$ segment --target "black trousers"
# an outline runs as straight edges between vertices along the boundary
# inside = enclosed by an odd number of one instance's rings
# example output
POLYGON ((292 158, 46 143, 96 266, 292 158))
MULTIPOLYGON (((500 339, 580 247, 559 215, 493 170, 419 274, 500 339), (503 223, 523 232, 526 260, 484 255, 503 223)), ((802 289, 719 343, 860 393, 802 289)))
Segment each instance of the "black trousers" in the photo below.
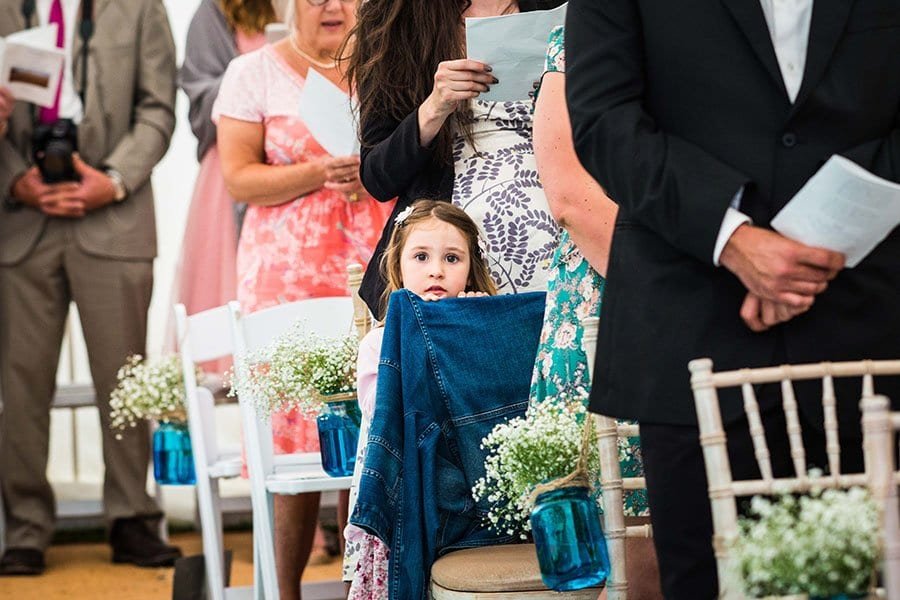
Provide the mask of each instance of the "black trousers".
MULTIPOLYGON (((654 541, 659 562, 662 592, 667 600, 701 600, 718 598, 717 570, 712 545, 712 520, 698 427, 641 423, 641 441, 654 541)), ((760 474, 754 455, 747 420, 743 419, 725 426, 733 480, 759 478, 760 474)), ((762 413, 775 477, 791 476, 794 472, 790 454, 784 415, 780 406, 773 406, 762 413)), ((824 434, 820 424, 811 423, 800 415, 808 467, 827 469, 824 434)), ((842 453, 841 471, 845 473, 860 472, 864 469, 861 441, 855 436, 851 439, 841 439, 842 453)), ((747 503, 739 501, 739 509, 747 503)))

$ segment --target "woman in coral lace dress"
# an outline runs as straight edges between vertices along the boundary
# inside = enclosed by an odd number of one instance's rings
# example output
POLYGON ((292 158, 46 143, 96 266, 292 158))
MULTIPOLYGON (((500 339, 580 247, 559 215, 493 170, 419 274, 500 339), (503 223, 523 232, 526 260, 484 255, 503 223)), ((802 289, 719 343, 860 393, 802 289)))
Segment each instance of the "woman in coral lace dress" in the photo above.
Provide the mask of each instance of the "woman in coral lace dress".
MULTIPOLYGON (((280 303, 315 297, 347 295, 347 263, 367 264, 393 203, 378 203, 365 192, 358 177, 359 156, 331 157, 312 136, 299 115, 301 91, 310 68, 347 90, 334 55, 355 20, 356 0, 295 0, 291 29, 287 39, 234 59, 227 71, 212 113, 219 125, 219 144, 226 184, 235 199, 248 203, 237 254, 237 298, 249 313, 280 303)), ((319 493, 294 496, 275 496, 277 574, 282 598, 299 598, 299 580, 311 546, 319 498, 319 493)), ((318 451, 316 423, 291 412, 272 417, 274 447, 278 453, 318 451)))

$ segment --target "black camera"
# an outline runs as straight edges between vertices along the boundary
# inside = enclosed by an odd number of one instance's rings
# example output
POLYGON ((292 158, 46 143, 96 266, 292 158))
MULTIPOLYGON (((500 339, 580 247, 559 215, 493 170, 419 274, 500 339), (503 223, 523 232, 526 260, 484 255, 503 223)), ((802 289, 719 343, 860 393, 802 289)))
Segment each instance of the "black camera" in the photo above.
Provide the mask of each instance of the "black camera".
POLYGON ((59 119, 52 123, 39 124, 35 127, 32 137, 32 157, 40 172, 45 183, 57 183, 69 181, 76 181, 80 180, 74 166, 73 155, 78 150, 77 133, 77 127, 71 119, 59 119))

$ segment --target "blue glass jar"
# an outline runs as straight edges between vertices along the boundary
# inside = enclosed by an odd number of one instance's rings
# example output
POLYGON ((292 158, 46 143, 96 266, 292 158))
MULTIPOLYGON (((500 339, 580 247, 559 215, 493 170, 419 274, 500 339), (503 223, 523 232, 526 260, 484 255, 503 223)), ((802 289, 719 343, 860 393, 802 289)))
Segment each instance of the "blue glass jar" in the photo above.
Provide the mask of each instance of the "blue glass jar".
POLYGON ((153 436, 153 453, 154 475, 157 483, 167 485, 190 485, 196 483, 196 479, 190 435, 187 424, 183 422, 170 421, 160 422, 153 436))
POLYGON ((605 537, 603 533, 597 504, 586 487, 565 487, 540 494, 537 498, 531 516, 531 525, 543 582, 548 588, 558 591, 576 590, 600 585, 608 578, 610 566, 605 537))
POLYGON ((343 394, 325 398, 324 407, 317 419, 322 465, 325 472, 334 477, 352 476, 354 470, 361 423, 361 414, 355 394, 343 394))

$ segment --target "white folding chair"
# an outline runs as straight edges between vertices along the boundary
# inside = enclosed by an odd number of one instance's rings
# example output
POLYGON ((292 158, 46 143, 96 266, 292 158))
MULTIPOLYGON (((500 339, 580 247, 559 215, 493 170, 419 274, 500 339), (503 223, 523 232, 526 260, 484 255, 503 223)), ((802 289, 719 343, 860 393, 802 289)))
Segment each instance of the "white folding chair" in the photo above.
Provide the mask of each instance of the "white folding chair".
MULTIPOLYGON (((251 484, 251 498, 253 509, 255 560, 254 596, 268 600, 278 600, 279 594, 275 565, 272 495, 344 490, 350 487, 352 477, 331 477, 323 471, 319 452, 294 455, 274 456, 270 424, 257 416, 254 399, 245 393, 239 400, 248 468, 251 484)), ((336 336, 347 332, 353 320, 353 302, 350 297, 331 297, 305 300, 280 305, 245 315, 237 302, 230 303, 229 308, 235 347, 235 370, 239 377, 246 367, 248 355, 263 350, 298 321, 304 321, 310 330, 326 336, 336 336)), ((324 585, 304 585, 304 597, 335 598, 343 597, 343 583, 338 581, 324 585)))
POLYGON ((900 481, 894 466, 895 451, 887 398, 874 395, 873 375, 900 375, 900 360, 864 361, 796 365, 727 371, 715 373, 710 358, 693 360, 689 365, 709 490, 713 521, 713 543, 717 565, 721 598, 743 598, 742 590, 734 588, 728 575, 732 558, 731 549, 739 534, 736 497, 780 493, 800 493, 809 491, 812 481, 806 472, 807 463, 793 381, 821 379, 825 437, 829 474, 814 481, 819 488, 843 488, 867 485, 876 501, 883 509, 882 540, 890 543, 884 574, 889 599, 900 598, 900 531, 898 527, 897 486, 900 481), (862 377, 863 442, 865 465, 864 473, 846 474, 841 472, 840 442, 833 381, 835 377, 862 377), (733 481, 717 389, 741 387, 756 460, 761 474, 761 479, 733 481), (774 477, 767 440, 753 386, 761 383, 780 383, 790 451, 794 472, 794 477, 774 477))
POLYGON ((195 373, 195 364, 233 355, 232 333, 228 306, 222 306, 188 316, 184 304, 174 306, 177 337, 185 387, 187 413, 195 467, 198 510, 200 517, 208 595, 211 600, 224 600, 233 594, 227 594, 224 564, 224 549, 222 519, 222 502, 219 492, 219 479, 238 477, 241 472, 240 448, 224 449, 219 447, 216 437, 214 399, 211 391, 198 385, 195 373))
MULTIPOLYGON (((621 424, 613 418, 597 414, 594 416, 598 434, 598 444, 600 456, 600 473, 604 512, 603 522, 610 560, 610 575, 606 582, 607 600, 625 600, 627 596, 628 584, 626 573, 626 538, 652 538, 651 525, 636 525, 626 526, 624 511, 624 491, 647 489, 644 477, 622 477, 619 459, 619 439, 640 436, 639 425, 621 424)), ((589 371, 593 382, 593 375, 599 318, 590 316, 582 321, 583 330, 582 346, 587 356, 589 371)))

